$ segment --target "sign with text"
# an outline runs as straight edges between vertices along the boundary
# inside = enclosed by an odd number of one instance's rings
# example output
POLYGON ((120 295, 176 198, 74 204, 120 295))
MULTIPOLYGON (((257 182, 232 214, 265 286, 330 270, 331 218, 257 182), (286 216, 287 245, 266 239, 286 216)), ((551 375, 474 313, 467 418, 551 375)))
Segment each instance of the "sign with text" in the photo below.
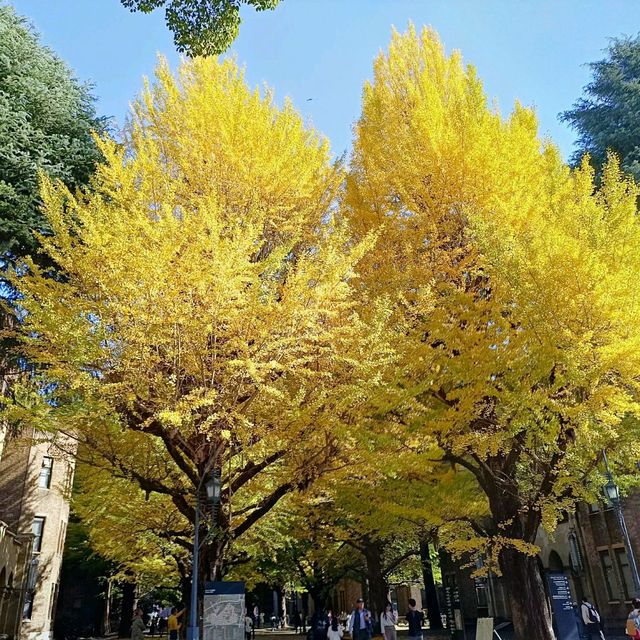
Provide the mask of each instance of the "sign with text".
POLYGON ((445 599, 446 609, 447 627, 452 639, 464 636, 464 625, 462 615, 459 592, 456 586, 447 585, 445 588, 445 599))
POLYGON ((579 625, 575 611, 575 607, 568 578, 564 573, 558 572, 550 572, 547 576, 555 626, 558 640, 580 640, 581 636, 579 625))
POLYGON ((476 636, 476 640, 492 640, 494 628, 493 618, 477 618, 476 636))
POLYGON ((205 582, 203 614, 203 640, 240 640, 244 640, 245 634, 244 626, 245 610, 245 588, 243 582, 233 582, 205 582))

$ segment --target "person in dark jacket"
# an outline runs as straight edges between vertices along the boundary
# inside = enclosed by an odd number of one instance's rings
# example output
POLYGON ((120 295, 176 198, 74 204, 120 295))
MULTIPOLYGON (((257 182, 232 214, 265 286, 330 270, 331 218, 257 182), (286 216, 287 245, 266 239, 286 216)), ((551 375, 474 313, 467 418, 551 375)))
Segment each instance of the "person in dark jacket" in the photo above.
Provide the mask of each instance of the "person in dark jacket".
POLYGON ((353 640, 370 640, 373 634, 373 618, 369 610, 365 608, 363 599, 359 597, 356 603, 356 607, 352 613, 349 622, 348 630, 353 640))
POLYGON ((295 634, 301 633, 303 632, 303 628, 301 615, 299 611, 297 609, 294 613, 293 617, 293 621, 295 629, 295 634))
POLYGON ((408 636, 409 640, 423 640, 422 629, 424 622, 424 613, 416 608, 417 604, 415 599, 412 598, 408 600, 409 609, 406 615, 406 619, 409 627, 408 632, 408 636))
POLYGON ((326 640, 327 636, 327 632, 330 622, 326 612, 323 608, 322 610, 314 612, 311 622, 311 636, 313 640, 326 640))

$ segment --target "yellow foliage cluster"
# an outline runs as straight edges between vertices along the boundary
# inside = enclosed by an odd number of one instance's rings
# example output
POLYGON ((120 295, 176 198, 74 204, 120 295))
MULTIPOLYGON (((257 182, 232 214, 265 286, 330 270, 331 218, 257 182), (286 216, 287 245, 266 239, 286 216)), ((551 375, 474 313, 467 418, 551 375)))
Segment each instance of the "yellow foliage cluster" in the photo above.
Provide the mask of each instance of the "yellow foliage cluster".
MULTIPOLYGON (((507 118, 489 105, 479 78, 457 53, 447 56, 434 31, 394 33, 389 50, 375 61, 373 81, 365 86, 349 171, 331 162, 327 143, 302 122, 290 103, 276 108, 271 95, 249 90, 234 62, 196 59, 183 64, 175 77, 163 61, 137 103, 123 144, 99 140, 104 159, 88 192, 72 194, 59 184, 43 180, 44 209, 54 234, 41 240, 61 275, 50 279, 33 264, 13 281, 23 296, 22 341, 27 357, 42 368, 47 407, 9 410, 14 420, 47 419, 51 427, 82 434, 104 454, 103 466, 167 498, 188 521, 194 486, 213 458, 223 475, 225 545, 250 527, 289 492, 308 487, 319 475, 341 465, 362 471, 359 481, 423 482, 428 501, 395 505, 394 519, 418 508, 421 520, 437 527, 447 524, 447 487, 467 486, 452 479, 453 469, 465 469, 484 497, 473 496, 473 515, 491 514, 486 537, 493 549, 515 548, 530 553, 540 523, 552 528, 560 512, 584 495, 603 448, 621 462, 633 460, 638 417, 640 229, 636 214, 637 187, 611 158, 598 187, 587 162, 574 171, 564 164, 556 147, 540 139, 534 112, 518 104, 507 118), (138 478, 135 452, 141 450, 154 463, 138 478)), ((473 531, 460 527, 457 545, 463 552, 480 548, 473 531)))
MULTIPOLYGON (((554 144, 540 140, 534 112, 519 105, 505 118, 489 105, 474 69, 464 65, 458 52, 447 56, 435 32, 410 30, 404 36, 395 32, 389 50, 375 61, 373 81, 364 88, 362 117, 357 125, 345 206, 356 239, 377 230, 377 243, 369 258, 357 266, 367 295, 385 295, 396 302, 388 336, 398 358, 382 395, 377 397, 378 429, 387 438, 390 430, 409 447, 427 449, 435 444, 443 451, 443 460, 471 470, 488 500, 493 522, 488 538, 496 549, 508 543, 530 552, 540 523, 553 529, 561 511, 585 494, 602 449, 617 450, 620 461, 630 467, 636 459, 640 350, 639 299, 635 291, 639 273, 640 226, 636 214, 637 186, 623 174, 612 156, 598 188, 587 160, 574 171, 565 166, 554 144)), ((480 545, 473 532, 458 531, 459 547, 480 545)))

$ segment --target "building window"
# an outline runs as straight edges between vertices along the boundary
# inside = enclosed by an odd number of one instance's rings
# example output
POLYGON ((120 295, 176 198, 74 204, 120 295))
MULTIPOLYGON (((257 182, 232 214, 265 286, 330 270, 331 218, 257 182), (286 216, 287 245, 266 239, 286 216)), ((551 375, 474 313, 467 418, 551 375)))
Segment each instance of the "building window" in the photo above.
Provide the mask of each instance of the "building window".
POLYGON ((477 605, 478 608, 488 608, 488 603, 487 586, 486 582, 478 579, 475 580, 475 586, 477 605))
POLYGON ((571 532, 569 536, 570 560, 571 567, 574 572, 578 574, 582 574, 584 569, 582 555, 576 532, 571 532))
POLYGON ((629 563, 625 548, 615 548, 614 551, 619 572, 621 577, 625 600, 630 600, 633 592, 633 580, 629 563))
POLYGON ((51 593, 49 607, 49 619, 53 619, 57 602, 58 592, 59 587, 58 583, 54 583, 51 587, 51 593))
POLYGON ((32 614, 33 610, 33 603, 35 595, 33 591, 27 591, 25 594, 23 609, 23 613, 22 617, 27 620, 31 619, 32 614))
POLYGON ((64 546, 66 533, 67 524, 66 521, 61 520, 60 525, 58 543, 57 549, 57 553, 62 554, 64 550, 64 546))
POLYGON ((610 554, 608 550, 600 550, 599 553, 601 566, 609 600, 616 600, 617 596, 614 591, 613 587, 615 584, 615 578, 614 571, 610 554))
POLYGON ((51 484, 51 480, 53 463, 53 458, 50 456, 44 456, 42 462, 39 479, 39 487, 45 489, 49 489, 51 484))
POLYGON ((37 553, 41 551, 42 543, 42 538, 44 529, 45 521, 45 517, 36 516, 32 523, 32 533, 34 537, 33 544, 33 551, 37 553))

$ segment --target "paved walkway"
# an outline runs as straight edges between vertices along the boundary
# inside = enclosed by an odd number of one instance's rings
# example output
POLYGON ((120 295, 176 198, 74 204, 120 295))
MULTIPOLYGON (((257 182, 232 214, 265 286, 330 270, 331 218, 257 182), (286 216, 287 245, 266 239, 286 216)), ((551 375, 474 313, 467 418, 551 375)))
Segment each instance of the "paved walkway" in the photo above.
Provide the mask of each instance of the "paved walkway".
MULTIPOLYGON (((262 629, 256 630, 256 638, 263 640, 268 640, 269 637, 286 636, 303 639, 306 634, 295 634, 293 629, 279 629, 274 631, 262 629)), ((424 633, 424 640, 450 640, 451 637, 447 631, 437 631, 431 632, 427 629, 424 633)), ((501 640, 515 640, 515 635, 513 631, 513 627, 511 625, 498 631, 501 640)), ((618 633, 610 631, 605 634, 605 640, 630 640, 624 633, 623 629, 618 633)), ((469 626, 465 631, 465 638, 458 637, 458 640, 475 640, 475 626, 469 626)), ((407 634, 407 628, 398 628, 398 638, 406 638, 407 634)), ((497 640, 496 635, 493 640, 497 640)))

